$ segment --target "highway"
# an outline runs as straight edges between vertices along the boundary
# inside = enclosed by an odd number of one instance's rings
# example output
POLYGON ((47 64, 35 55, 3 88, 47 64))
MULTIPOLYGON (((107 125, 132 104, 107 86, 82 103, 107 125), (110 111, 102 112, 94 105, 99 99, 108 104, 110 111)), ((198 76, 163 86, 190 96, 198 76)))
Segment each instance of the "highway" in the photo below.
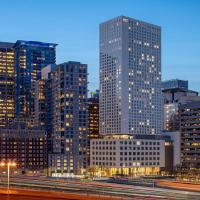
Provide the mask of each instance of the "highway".
MULTIPOLYGON (((183 191, 179 190, 172 189, 158 188, 129 185, 110 183, 105 183, 92 181, 70 180, 64 180, 43 178, 39 178, 27 177, 29 178, 22 177, 17 178, 11 178, 11 186, 19 188, 29 188, 38 190, 68 192, 74 193, 95 194, 100 195, 117 196, 126 197, 126 199, 136 196, 148 197, 152 197, 154 199, 187 200, 200 200, 200 192, 183 191)), ((7 185, 7 181, 6 177, 0 177, 0 184, 5 187, 7 185)))

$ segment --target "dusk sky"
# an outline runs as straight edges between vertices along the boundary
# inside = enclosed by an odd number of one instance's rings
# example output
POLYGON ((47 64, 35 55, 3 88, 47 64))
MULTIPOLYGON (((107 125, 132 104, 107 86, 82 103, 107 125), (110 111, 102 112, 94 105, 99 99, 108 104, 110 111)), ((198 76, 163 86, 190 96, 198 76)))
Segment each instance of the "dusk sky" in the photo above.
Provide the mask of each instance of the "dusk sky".
POLYGON ((98 88, 99 64, 99 46, 99 23, 118 16, 123 15, 155 24, 162 27, 162 74, 163 80, 175 78, 189 80, 189 85, 190 89, 200 91, 200 1, 196 0, 104 0, 15 0, 0 0, 0 16, 1 22, 0 41, 14 42, 19 39, 26 40, 48 42, 53 42, 59 44, 57 48, 57 64, 70 60, 77 61, 88 64, 89 70, 89 89, 94 90, 98 88))

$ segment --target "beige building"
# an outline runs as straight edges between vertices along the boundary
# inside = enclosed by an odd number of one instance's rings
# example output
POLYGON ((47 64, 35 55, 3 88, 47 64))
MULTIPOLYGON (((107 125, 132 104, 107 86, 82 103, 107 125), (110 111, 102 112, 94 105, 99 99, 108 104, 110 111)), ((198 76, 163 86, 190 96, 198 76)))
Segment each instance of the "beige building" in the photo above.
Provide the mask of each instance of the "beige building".
POLYGON ((109 135, 104 137, 104 139, 95 139, 91 141, 90 151, 91 153, 90 167, 90 171, 91 175, 96 176, 112 176, 118 174, 124 174, 133 176, 152 175, 156 175, 160 173, 160 168, 165 166, 165 150, 164 141, 160 136, 156 135, 148 135, 148 137, 143 135, 133 135, 135 136, 127 135, 109 135))

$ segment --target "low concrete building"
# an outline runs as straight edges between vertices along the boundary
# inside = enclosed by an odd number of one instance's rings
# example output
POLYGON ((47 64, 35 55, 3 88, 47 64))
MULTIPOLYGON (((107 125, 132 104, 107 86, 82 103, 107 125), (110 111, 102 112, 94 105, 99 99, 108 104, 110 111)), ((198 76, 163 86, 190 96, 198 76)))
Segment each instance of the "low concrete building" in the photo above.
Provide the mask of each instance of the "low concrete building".
POLYGON ((165 167, 165 150, 164 141, 160 135, 109 135, 101 139, 94 139, 91 141, 90 152, 91 152, 90 159, 90 171, 93 176, 112 176, 118 174, 124 174, 133 176, 156 175, 160 173, 160 168, 165 167))

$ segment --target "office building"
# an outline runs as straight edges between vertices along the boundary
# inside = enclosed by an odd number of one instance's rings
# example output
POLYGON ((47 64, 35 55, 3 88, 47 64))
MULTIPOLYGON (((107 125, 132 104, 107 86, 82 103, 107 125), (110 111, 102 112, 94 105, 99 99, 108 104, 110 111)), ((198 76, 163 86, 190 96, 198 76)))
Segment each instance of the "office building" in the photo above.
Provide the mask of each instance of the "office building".
POLYGON ((186 90, 188 90, 188 81, 186 80, 174 79, 170 79, 172 80, 167 80, 162 82, 162 89, 165 90, 178 88, 186 90))
POLYGON ((162 130, 162 121, 163 115, 161 85, 161 28, 158 26, 123 16, 121 16, 100 24, 100 134, 160 134, 162 130))
POLYGON ((142 135, 121 135, 123 134, 116 135, 112 134, 104 137, 103 139, 95 139, 91 141, 90 151, 91 153, 90 160, 91 174, 94 176, 105 176, 109 177, 114 175, 121 174, 135 176, 154 175, 158 175, 160 172, 160 168, 165 166, 165 161, 163 156, 165 153, 165 148, 164 141, 161 136, 151 135, 146 136, 142 135))
POLYGON ((90 152, 90 159, 91 173, 103 175, 126 174, 135 176, 146 175, 155 175, 159 173, 161 168, 165 166, 164 159, 164 141, 160 136, 162 128, 162 123, 163 111, 162 107, 163 103, 161 89, 161 27, 123 16, 121 16, 100 24, 100 99, 99 103, 100 109, 100 114, 99 118, 100 124, 100 135, 105 137, 101 139, 95 139, 91 141, 90 152))
POLYGON ((8 126, 13 121, 14 117, 14 91, 15 77, 14 58, 14 54, 13 43, 1 42, 0 43, 0 127, 8 126))
POLYGON ((49 73, 49 83, 51 92, 51 105, 52 107, 50 112, 52 117, 51 121, 52 127, 52 152, 49 156, 49 175, 54 176, 71 176, 86 173, 88 160, 87 156, 88 136, 88 122, 87 99, 87 65, 79 62, 74 62, 70 61, 56 66, 54 70, 49 73))
MULTIPOLYGON (((47 175, 47 158, 46 137, 45 132, 39 128, 30 129, 25 122, 14 122, 12 126, 0 128, 0 159, 2 163, 7 162, 12 162, 16 163, 16 168, 12 169, 13 173, 21 174, 36 175, 47 175)), ((0 173, 3 174, 7 173, 7 168, 0 167, 0 173)))
POLYGON ((36 80, 41 79, 41 69, 49 64, 55 64, 56 60, 56 44, 31 41, 25 41, 19 40, 14 44, 15 60, 16 76, 15 99, 16 105, 15 109, 16 117, 25 118, 30 118, 34 119, 34 112, 35 84, 36 80))
POLYGON ((193 97, 198 96, 198 92, 190 90, 186 87, 188 85, 188 81, 184 81, 175 79, 175 80, 164 81, 165 89, 162 90, 164 98, 164 130, 171 131, 177 131, 180 129, 180 125, 179 120, 180 122, 179 115, 179 108, 182 103, 183 99, 189 97, 193 97), (183 87, 184 85, 185 82, 185 88, 183 87))
POLYGON ((198 179, 200 182, 200 175, 199 177, 200 167, 200 140, 199 136, 200 128, 200 97, 196 97, 195 100, 190 101, 192 100, 191 99, 184 103, 180 108, 180 121, 181 141, 181 164, 182 172, 185 173, 186 177, 189 178, 190 176, 194 179, 198 179))

